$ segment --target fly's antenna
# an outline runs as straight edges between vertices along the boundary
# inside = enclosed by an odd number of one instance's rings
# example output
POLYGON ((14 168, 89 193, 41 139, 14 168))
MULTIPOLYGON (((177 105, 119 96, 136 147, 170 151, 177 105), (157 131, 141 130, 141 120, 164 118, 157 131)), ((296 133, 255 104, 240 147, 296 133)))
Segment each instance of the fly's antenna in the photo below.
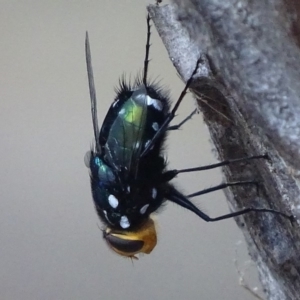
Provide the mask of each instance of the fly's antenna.
POLYGON ((147 79, 148 68, 149 62, 149 56, 150 44, 151 28, 150 21, 151 19, 149 13, 147 16, 147 33, 146 50, 144 62, 144 69, 143 80, 143 84, 146 85, 147 79))
POLYGON ((97 107, 96 92, 95 88, 93 72, 91 58, 90 46, 89 41, 88 32, 86 32, 85 46, 86 58, 87 70, 89 86, 91 105, 91 110, 93 123, 93 127, 95 140, 95 148, 98 153, 100 153, 101 152, 99 142, 99 128, 97 114, 97 107))

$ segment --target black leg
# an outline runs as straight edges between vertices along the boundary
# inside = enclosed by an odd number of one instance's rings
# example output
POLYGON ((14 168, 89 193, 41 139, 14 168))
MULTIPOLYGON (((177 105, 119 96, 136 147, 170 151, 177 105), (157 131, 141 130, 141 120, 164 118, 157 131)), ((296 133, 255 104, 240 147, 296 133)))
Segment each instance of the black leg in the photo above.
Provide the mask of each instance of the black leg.
POLYGON ((275 210, 262 208, 254 208, 250 207, 239 211, 227 214, 214 218, 209 217, 208 215, 204 213, 191 202, 188 198, 183 195, 172 186, 169 186, 169 189, 166 191, 165 198, 193 212, 206 222, 213 222, 231 218, 252 212, 258 212, 260 213, 265 212, 270 213, 281 216, 287 218, 291 221, 293 221, 294 217, 275 210))
POLYGON ((267 159, 268 157, 266 154, 264 155, 258 155, 246 157, 235 159, 226 160, 219 163, 209 165, 200 167, 190 168, 185 169, 177 170, 177 174, 182 173, 192 172, 199 171, 207 170, 223 166, 228 165, 234 163, 251 160, 254 159, 267 159))
POLYGON ((246 161, 254 159, 268 159, 268 158, 267 154, 263 155, 259 155, 246 157, 236 159, 226 160, 219 163, 199 167, 183 169, 179 170, 175 169, 173 170, 169 170, 164 173, 162 179, 163 182, 167 182, 171 180, 175 177, 180 173, 184 173, 200 171, 212 169, 223 166, 244 161, 246 161))
POLYGON ((177 125, 173 125, 168 127, 167 130, 177 130, 184 124, 189 120, 191 119, 193 115, 197 112, 197 109, 196 109, 191 113, 182 121, 178 124, 177 125))
POLYGON ((171 121, 172 121, 179 106, 187 92, 187 91, 191 84, 194 76, 198 70, 198 66, 202 58, 200 57, 197 61, 196 65, 192 73, 178 99, 174 107, 171 111, 166 118, 164 122, 158 131, 144 150, 141 155, 141 157, 145 156, 154 144, 159 137, 166 131, 171 121))
POLYGON ((146 50, 144 62, 144 69, 143 80, 143 84, 146 85, 147 83, 147 75, 148 71, 149 57, 150 44, 151 28, 150 21, 151 19, 149 13, 147 16, 147 33, 146 50))
POLYGON ((290 215, 288 215, 276 210, 261 208, 256 208, 248 207, 250 208, 246 208, 239 211, 227 214, 214 218, 212 218, 207 215, 203 213, 202 214, 202 218, 207 222, 213 222, 227 219, 242 215, 246 214, 250 212, 266 213, 271 213, 277 215, 279 215, 290 220, 291 221, 293 221, 294 217, 290 215))
POLYGON ((227 187, 234 186, 245 185, 249 184, 252 185, 256 185, 257 190, 258 188, 258 182, 256 181, 239 181, 235 182, 231 182, 225 183, 209 188, 187 195, 188 198, 190 198, 198 196, 212 192, 227 188, 227 187))

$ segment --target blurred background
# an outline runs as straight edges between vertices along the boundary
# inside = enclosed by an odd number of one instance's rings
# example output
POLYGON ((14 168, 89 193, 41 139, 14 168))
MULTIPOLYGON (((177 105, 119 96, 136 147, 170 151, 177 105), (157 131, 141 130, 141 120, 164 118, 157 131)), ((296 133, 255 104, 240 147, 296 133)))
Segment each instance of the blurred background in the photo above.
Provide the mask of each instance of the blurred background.
MULTIPOLYGON (((258 285, 254 266, 246 262, 249 260, 242 235, 232 219, 212 224, 206 223, 190 212, 170 203, 157 215, 158 245, 152 253, 132 262, 116 255, 109 250, 103 240, 100 228, 101 224, 95 212, 90 191, 88 170, 83 163, 83 158, 92 141, 93 136, 84 48, 85 30, 89 31, 98 104, 99 121, 102 121, 114 97, 114 88, 118 83, 118 78, 124 73, 133 78, 142 68, 145 51, 146 29, 146 6, 150 1, 133 0, 61 1, 23 1, 1 0, 0 21, 0 177, 0 299, 109 299, 113 300, 134 299, 197 299, 250 300, 254 297, 239 284, 239 275, 235 265, 235 260, 251 288, 258 285)), ((201 115, 197 115, 180 130, 171 133, 167 143, 167 155, 170 168, 184 168, 215 163, 207 130, 203 123, 201 115)), ((150 77, 158 80, 171 91, 172 101, 176 100, 184 86, 178 77, 153 26, 150 56, 150 77)), ((221 183, 222 179, 218 169, 199 173, 183 174, 176 179, 177 185, 186 194, 221 183)), ((222 192, 215 192, 193 200, 211 216, 217 216, 229 212, 222 192)), ((189 94, 181 105, 175 122, 181 120, 195 108, 195 102, 189 94)))

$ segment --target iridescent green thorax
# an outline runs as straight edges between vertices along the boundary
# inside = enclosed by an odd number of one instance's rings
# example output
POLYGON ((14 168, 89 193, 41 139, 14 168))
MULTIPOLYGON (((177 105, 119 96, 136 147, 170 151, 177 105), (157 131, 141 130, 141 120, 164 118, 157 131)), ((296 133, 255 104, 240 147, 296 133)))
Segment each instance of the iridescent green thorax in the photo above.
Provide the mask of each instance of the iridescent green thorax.
MULTIPOLYGON (((127 174, 135 174, 139 172, 139 157, 141 153, 159 129, 164 120, 169 108, 168 99, 156 92, 153 93, 155 87, 140 85, 134 89, 120 92, 111 107, 104 121, 103 127, 100 132, 100 143, 103 156, 108 165, 113 166, 116 170, 125 172, 127 174)), ((163 134, 160 140, 163 140, 163 134)))
POLYGON ((147 116, 146 95, 140 90, 133 92, 132 96, 125 101, 120 108, 116 117, 110 129, 107 141, 104 147, 107 154, 105 157, 110 165, 114 165, 118 169, 123 168, 129 170, 132 166, 132 162, 136 160, 139 155, 143 145, 143 139, 147 116))

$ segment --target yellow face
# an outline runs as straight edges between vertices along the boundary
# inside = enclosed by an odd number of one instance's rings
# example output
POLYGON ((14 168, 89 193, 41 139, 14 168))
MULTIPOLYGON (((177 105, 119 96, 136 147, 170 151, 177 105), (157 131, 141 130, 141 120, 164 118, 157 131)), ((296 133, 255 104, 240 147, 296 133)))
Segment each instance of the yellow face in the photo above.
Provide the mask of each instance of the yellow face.
POLYGON ((154 221, 150 218, 140 227, 134 231, 126 231, 114 230, 110 228, 106 228, 104 232, 104 238, 111 249, 118 254, 127 257, 138 259, 136 254, 143 253, 149 254, 153 250, 157 243, 157 239, 154 221))

